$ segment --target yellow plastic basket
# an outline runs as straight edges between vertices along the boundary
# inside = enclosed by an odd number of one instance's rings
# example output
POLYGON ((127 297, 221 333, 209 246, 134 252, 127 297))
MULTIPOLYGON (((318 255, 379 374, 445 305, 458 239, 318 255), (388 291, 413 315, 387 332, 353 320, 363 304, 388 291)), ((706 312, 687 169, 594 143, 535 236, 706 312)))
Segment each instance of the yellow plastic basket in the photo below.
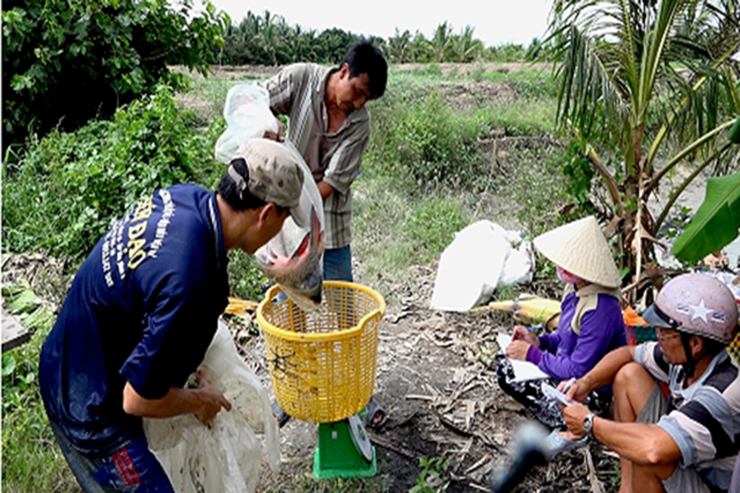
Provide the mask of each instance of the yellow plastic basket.
POLYGON ((385 313, 385 302, 377 292, 361 285, 336 281, 324 281, 322 311, 312 314, 303 311, 289 299, 284 302, 276 302, 275 298, 280 291, 279 285, 272 287, 257 309, 257 320, 264 334, 271 379, 278 403, 289 415, 302 420, 316 422, 332 422, 342 420, 360 411, 373 395, 375 381, 379 324, 385 313))

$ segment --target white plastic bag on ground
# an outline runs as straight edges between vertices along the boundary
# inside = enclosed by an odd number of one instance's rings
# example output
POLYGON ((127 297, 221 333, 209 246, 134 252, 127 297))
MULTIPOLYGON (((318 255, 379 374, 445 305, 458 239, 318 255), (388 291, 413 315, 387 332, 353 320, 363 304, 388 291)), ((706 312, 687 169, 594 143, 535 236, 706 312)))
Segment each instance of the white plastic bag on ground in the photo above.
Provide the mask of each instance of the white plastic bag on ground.
POLYGON ((529 283, 532 281, 534 274, 535 261, 534 254, 531 243, 520 238, 520 242, 518 248, 510 248, 499 281, 498 287, 512 285, 518 283, 529 283))
POLYGON ((224 107, 224 117, 227 124, 227 128, 217 141, 215 148, 215 156, 218 161, 225 163, 229 163, 240 146, 249 139, 263 136, 266 130, 278 134, 278 123, 269 106, 269 95, 266 89, 256 83, 242 83, 234 86, 228 91, 224 107))
POLYGON ((454 240, 443 252, 440 261, 431 302, 432 309, 455 311, 466 311, 488 300, 497 286, 530 281, 534 270, 534 258, 530 243, 522 240, 519 232, 505 230, 499 225, 483 219, 468 226, 456 234, 454 240))
POLYGON ((164 468, 175 490, 180 493, 232 493, 255 492, 263 459, 267 462, 273 471, 277 470, 280 456, 278 432, 267 393, 259 380, 239 356, 228 329, 223 323, 219 322, 218 329, 199 369, 203 370, 209 383, 221 391, 232 406, 230 413, 222 409, 209 426, 202 425, 192 413, 164 419, 144 418, 144 427, 150 448, 164 468), (256 433, 264 433, 264 442, 257 437, 256 433))

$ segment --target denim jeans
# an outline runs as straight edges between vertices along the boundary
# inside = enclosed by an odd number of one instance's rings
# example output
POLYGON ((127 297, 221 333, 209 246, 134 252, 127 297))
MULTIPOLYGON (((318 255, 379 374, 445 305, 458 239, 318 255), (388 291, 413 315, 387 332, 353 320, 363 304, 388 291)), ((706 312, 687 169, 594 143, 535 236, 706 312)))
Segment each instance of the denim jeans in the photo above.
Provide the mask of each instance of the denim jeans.
POLYGON ((331 280, 353 282, 352 267, 352 259, 350 245, 336 249, 326 249, 324 253, 324 269, 323 276, 324 280, 331 280))
POLYGON ((76 450, 67 437, 55 423, 50 422, 53 431, 69 465, 76 477, 84 493, 119 492, 128 492, 145 493, 149 492, 166 493, 174 493, 173 488, 165 472, 149 448, 146 439, 143 434, 129 440, 121 447, 108 456, 96 456, 83 454, 76 450))

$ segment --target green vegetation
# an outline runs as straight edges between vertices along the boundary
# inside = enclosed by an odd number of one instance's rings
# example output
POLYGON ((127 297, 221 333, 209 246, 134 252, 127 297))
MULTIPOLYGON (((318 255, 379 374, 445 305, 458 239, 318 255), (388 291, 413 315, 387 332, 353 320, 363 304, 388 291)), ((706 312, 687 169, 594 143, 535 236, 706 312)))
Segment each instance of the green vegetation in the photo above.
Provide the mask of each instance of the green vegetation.
POLYGON ((720 250, 736 238, 740 224, 740 172, 720 178, 718 177, 708 179, 705 202, 698 209, 691 224, 677 240, 673 248, 673 253, 680 259, 695 262, 707 255, 720 250))
POLYGON ((177 88, 182 86, 183 76, 169 72, 168 66, 176 63, 206 73, 212 47, 222 43, 222 33, 229 18, 208 3, 198 15, 192 15, 192 2, 186 1, 177 8, 165 0, 91 0, 71 2, 60 0, 27 0, 22 2, 10 1, 3 4, 2 20, 3 34, 3 151, 11 144, 22 144, 29 135, 44 134, 56 127, 69 131, 84 125, 90 118, 111 116, 122 105, 143 94, 152 93, 160 80, 177 88))
POLYGON ((2 482, 3 490, 12 493, 35 491, 73 492, 79 489, 49 426, 39 391, 38 380, 38 361, 43 341, 53 325, 54 315, 51 309, 40 301, 28 286, 3 287, 3 296, 7 304, 6 308, 27 328, 34 332, 30 342, 3 354, 2 361, 2 461, 3 467, 2 482))
POLYGON ((462 117, 443 105, 442 99, 435 89, 423 100, 410 101, 406 104, 397 104, 405 93, 396 93, 395 99, 382 103, 384 108, 377 112, 374 120, 380 128, 372 137, 374 146, 369 150, 367 159, 375 164, 367 171, 399 180, 408 193, 422 194, 440 185, 463 185, 475 188, 483 170, 483 161, 477 148, 471 145, 484 131, 483 122, 466 115, 462 117))
POLYGON ((63 133, 56 130, 40 140, 31 140, 27 153, 15 163, 5 161, 3 171, 3 250, 10 251, 46 250, 55 255, 64 255, 81 262, 110 225, 111 221, 123 215, 140 198, 158 188, 182 182, 197 182, 213 188, 222 171, 213 160, 213 146, 223 124, 217 120, 206 133, 198 133, 187 115, 178 110, 172 90, 160 85, 155 95, 146 97, 118 110, 112 121, 95 121, 73 133, 63 133))
MULTIPOLYGON (((646 5, 640 0, 609 0, 601 3, 602 14, 594 16, 588 3, 569 0, 555 0, 550 29, 561 64, 558 73, 558 125, 572 140, 570 150, 571 177, 579 183, 573 188, 580 205, 594 206, 583 199, 591 193, 591 176, 598 176, 610 203, 596 208, 602 218, 618 226, 617 256, 621 263, 625 287, 641 288, 661 279, 648 279, 646 266, 654 260, 654 244, 663 223, 681 191, 706 168, 724 174, 737 163, 740 147, 733 148, 728 138, 729 130, 740 112, 739 73, 736 63, 730 58, 740 47, 735 4, 731 2, 713 6, 697 0, 677 1, 663 0, 646 5), (654 219, 647 201, 655 195, 663 177, 680 163, 693 171, 671 194, 661 213, 654 219), (668 161, 658 168, 660 157, 668 161)), ((639 296, 635 289, 628 292, 634 301, 639 296)))
POLYGON ((442 457, 425 458, 423 456, 420 460, 421 471, 417 479, 417 483, 410 491, 413 493, 433 493, 437 491, 443 491, 443 485, 440 479, 448 470, 450 463, 449 459, 442 457))
POLYGON ((492 103, 471 84, 471 78, 460 75, 444 75, 432 64, 422 71, 392 71, 386 96, 370 104, 373 121, 373 131, 363 166, 363 175, 356 181, 353 229, 353 251, 363 261, 364 278, 386 280, 403 278, 409 267, 427 264, 436 259, 453 238, 454 233, 475 220, 490 219, 510 228, 522 228, 533 236, 562 221, 556 211, 569 199, 562 194, 568 180, 563 180, 562 167, 565 150, 550 139, 549 132, 554 126, 555 100, 542 94, 509 91, 518 84, 528 85, 549 75, 538 72, 483 74, 482 80, 494 79, 510 92, 511 99, 492 103))

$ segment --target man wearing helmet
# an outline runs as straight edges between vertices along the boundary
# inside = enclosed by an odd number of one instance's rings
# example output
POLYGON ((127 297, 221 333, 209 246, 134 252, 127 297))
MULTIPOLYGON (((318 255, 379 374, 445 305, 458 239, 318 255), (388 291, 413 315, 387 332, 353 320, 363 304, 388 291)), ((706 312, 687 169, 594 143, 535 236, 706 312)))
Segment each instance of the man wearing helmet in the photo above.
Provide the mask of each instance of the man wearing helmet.
POLYGON ((655 302, 644 314, 645 321, 656 327, 658 341, 619 348, 606 355, 603 360, 568 390, 567 397, 579 401, 564 408, 564 417, 569 430, 577 436, 590 435, 620 455, 622 481, 620 493, 636 491, 701 492, 727 491, 740 444, 740 378, 737 367, 724 349, 736 335, 738 320, 737 305, 731 291, 718 280, 702 274, 684 274, 666 283, 655 302), (592 390, 613 383, 614 401, 614 421, 595 416, 581 402, 592 390), (656 381, 668 383, 669 395, 665 396, 656 381))

